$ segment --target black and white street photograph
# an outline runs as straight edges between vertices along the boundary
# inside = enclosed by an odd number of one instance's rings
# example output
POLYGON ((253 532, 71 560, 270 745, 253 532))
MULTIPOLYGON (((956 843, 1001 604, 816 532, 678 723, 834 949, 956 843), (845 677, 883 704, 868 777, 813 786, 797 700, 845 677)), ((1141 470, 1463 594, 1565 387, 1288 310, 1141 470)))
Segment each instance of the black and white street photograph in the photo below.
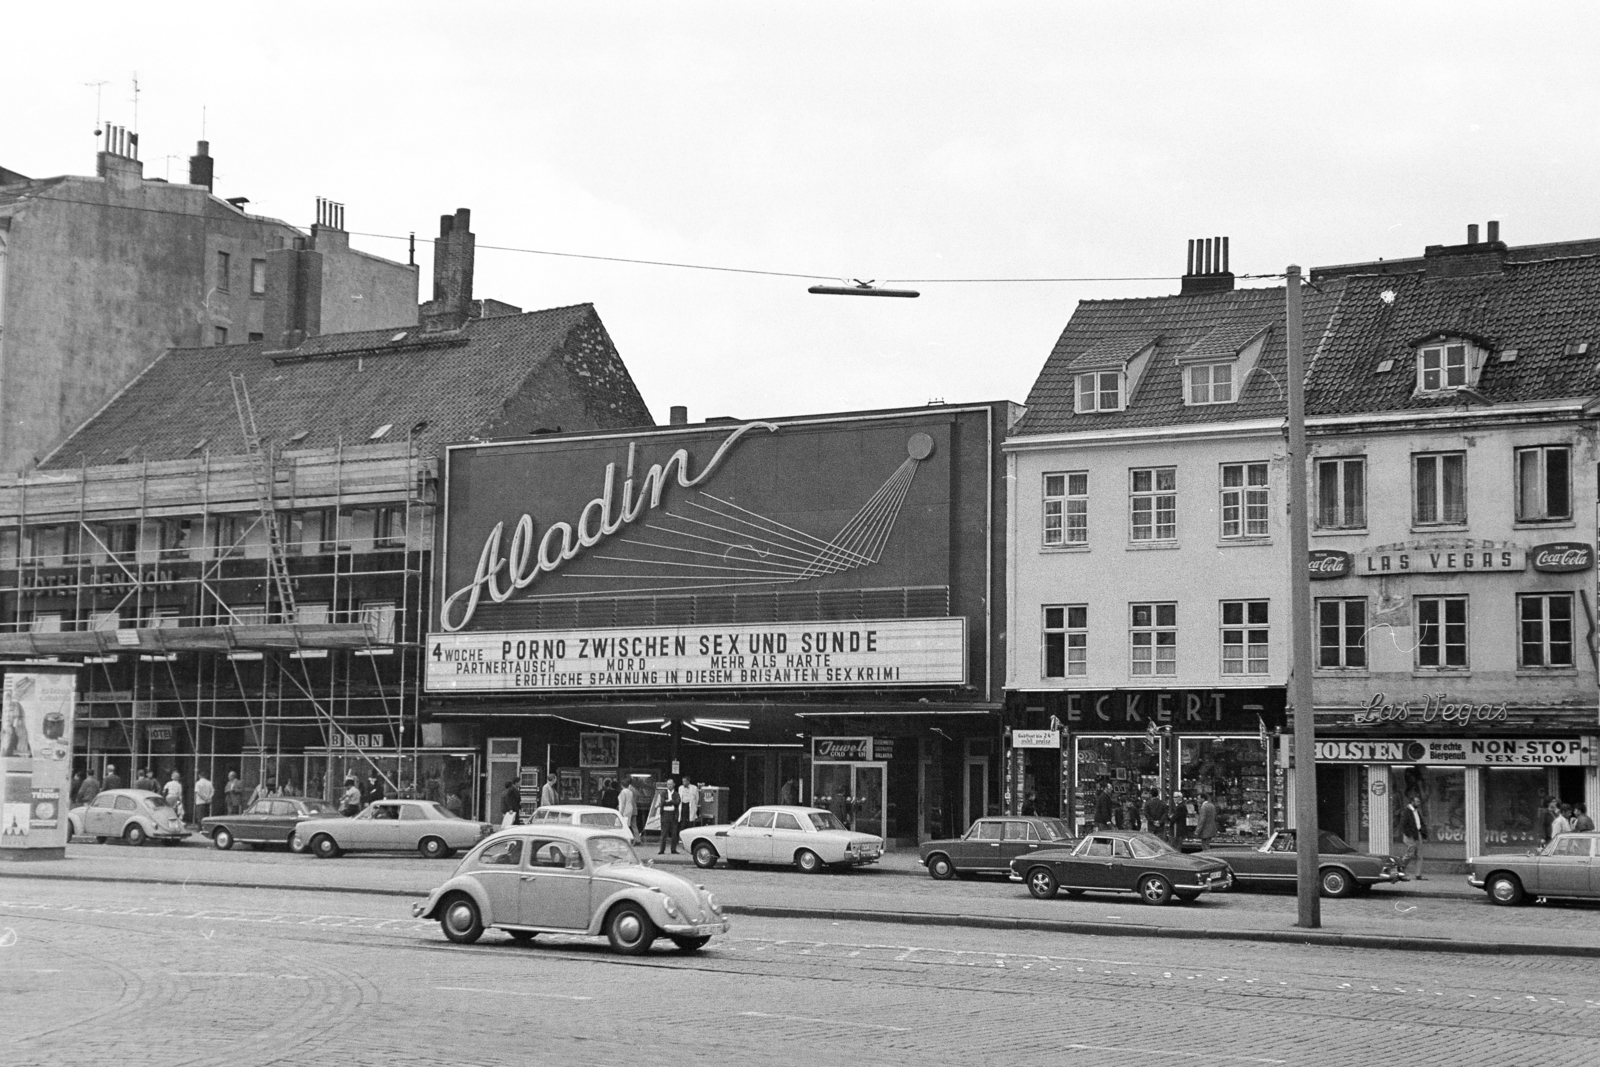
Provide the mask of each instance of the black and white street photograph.
POLYGON ((1600 9, 1574 0, 1283 5, 1256 0, 666 0, 112 4, 8 10, 0 108, 0 1062, 10 1067, 833 1067, 1067 1067, 1590 1066, 1600 1061, 1600 423, 1600 85, 1584 58, 1600 9))

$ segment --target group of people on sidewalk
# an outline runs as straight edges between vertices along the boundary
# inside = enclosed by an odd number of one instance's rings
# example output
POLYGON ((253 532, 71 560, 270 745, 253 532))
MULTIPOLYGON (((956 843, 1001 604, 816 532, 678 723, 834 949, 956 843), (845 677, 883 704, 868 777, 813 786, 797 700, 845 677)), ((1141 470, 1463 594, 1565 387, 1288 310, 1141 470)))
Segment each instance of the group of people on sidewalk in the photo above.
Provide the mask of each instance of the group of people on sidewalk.
POLYGON ((1192 837, 1198 838, 1203 849, 1208 849, 1219 832, 1219 809, 1210 793, 1198 793, 1192 798, 1179 791, 1170 804, 1154 787, 1144 790, 1142 802, 1137 792, 1120 804, 1112 791, 1109 778, 1100 777, 1094 801, 1094 821, 1099 830, 1141 830, 1164 838, 1176 847, 1192 837))

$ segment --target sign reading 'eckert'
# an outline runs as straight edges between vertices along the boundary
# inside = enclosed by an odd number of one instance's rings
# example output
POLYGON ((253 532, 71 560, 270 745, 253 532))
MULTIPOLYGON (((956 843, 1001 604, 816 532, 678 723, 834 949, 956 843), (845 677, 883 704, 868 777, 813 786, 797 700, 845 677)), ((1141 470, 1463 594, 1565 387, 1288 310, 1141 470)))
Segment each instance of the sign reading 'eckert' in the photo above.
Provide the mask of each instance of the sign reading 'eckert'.
POLYGON ((749 624, 718 626, 674 626, 431 635, 428 639, 426 687, 429 692, 516 691, 570 691, 659 688, 764 688, 854 686, 959 685, 966 683, 964 618, 931 618, 749 624))

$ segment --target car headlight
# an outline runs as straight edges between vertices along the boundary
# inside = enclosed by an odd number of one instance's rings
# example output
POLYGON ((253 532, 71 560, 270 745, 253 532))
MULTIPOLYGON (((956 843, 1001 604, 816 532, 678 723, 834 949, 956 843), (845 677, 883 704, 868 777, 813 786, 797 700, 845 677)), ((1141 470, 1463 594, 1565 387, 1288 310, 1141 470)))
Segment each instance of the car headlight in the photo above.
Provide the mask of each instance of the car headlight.
POLYGON ((675 919, 681 917, 681 911, 675 900, 670 896, 663 895, 663 906, 668 916, 675 919))

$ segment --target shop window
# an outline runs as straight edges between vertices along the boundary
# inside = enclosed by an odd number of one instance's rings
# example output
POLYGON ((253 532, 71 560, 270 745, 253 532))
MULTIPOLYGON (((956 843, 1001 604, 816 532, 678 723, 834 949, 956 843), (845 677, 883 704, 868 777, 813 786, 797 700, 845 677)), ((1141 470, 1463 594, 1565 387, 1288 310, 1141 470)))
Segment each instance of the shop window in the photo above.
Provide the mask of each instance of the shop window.
POLYGON ((1131 672, 1133 676, 1172 676, 1176 674, 1176 603, 1137 603, 1130 605, 1131 672))
POLYGON ((1047 546, 1078 545, 1087 543, 1087 472, 1065 472, 1044 475, 1043 522, 1043 543, 1047 546))
POLYGON ((1333 459, 1317 460, 1316 465, 1316 489, 1317 493, 1316 524, 1319 529, 1362 529, 1366 527, 1365 502, 1365 459, 1361 457, 1345 457, 1333 459))
POLYGON ((1417 629, 1416 666, 1421 669, 1440 670, 1459 670, 1468 668, 1467 641, 1467 597, 1418 597, 1415 601, 1416 625, 1417 629))
POLYGON ((1124 376, 1122 371, 1102 371, 1079 374, 1076 379, 1076 413, 1088 413, 1118 411, 1123 409, 1124 376))
POLYGON ((1366 626, 1367 602, 1365 598, 1321 599, 1316 601, 1318 636, 1318 669, 1338 669, 1365 670, 1367 665, 1366 626))
POLYGON ((1482 793, 1484 799, 1483 846, 1486 852, 1524 853, 1541 845, 1538 814, 1548 793, 1548 772, 1546 768, 1489 768, 1484 769, 1485 776, 1482 793))
POLYGON ((1516 520, 1520 522, 1545 522, 1570 520, 1572 516, 1570 484, 1570 450, 1565 446, 1543 446, 1516 449, 1517 504, 1516 520))
POLYGON ((1228 539, 1261 538, 1269 535, 1269 508, 1268 463, 1223 464, 1221 471, 1220 507, 1221 517, 1221 538, 1228 539))
POLYGON ((1270 818, 1269 771, 1268 746, 1258 737, 1186 737, 1180 738, 1180 790, 1197 801, 1210 795, 1217 809, 1219 840, 1241 842, 1264 839, 1268 833, 1270 818))
POLYGON ((1176 540, 1176 472, 1174 467, 1138 468, 1130 470, 1130 539, 1135 542, 1176 540))
POLYGON ((1222 626, 1222 674, 1227 675, 1264 674, 1268 672, 1269 629, 1268 624, 1269 602, 1265 600, 1225 601, 1221 604, 1222 626))
POLYGON ((1555 594, 1525 594, 1518 597, 1520 633, 1520 649, 1519 666, 1526 668, 1569 668, 1573 666, 1573 599, 1570 593, 1555 594))
POLYGON ((1062 606, 1045 606, 1044 611, 1044 654, 1046 679, 1086 675, 1087 611, 1086 605, 1066 605, 1062 606))
POLYGON ((1459 525, 1467 522, 1465 466, 1467 457, 1464 452, 1413 455, 1413 521, 1415 525, 1459 525))

